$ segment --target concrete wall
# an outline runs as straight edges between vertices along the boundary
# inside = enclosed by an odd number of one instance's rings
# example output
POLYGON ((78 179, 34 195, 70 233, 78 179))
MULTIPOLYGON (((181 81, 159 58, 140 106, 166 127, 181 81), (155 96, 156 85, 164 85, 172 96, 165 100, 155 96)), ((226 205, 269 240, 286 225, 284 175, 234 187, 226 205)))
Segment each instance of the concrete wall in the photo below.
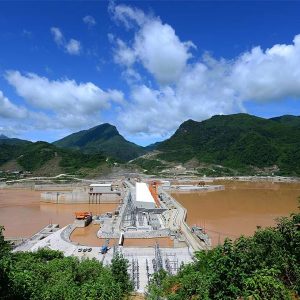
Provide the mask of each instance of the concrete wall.
MULTIPOLYGON (((89 198, 89 194, 87 192, 79 191, 71 191, 69 192, 42 192, 41 195, 41 201, 55 203, 68 204, 75 203, 96 203, 95 201, 93 202, 91 198, 89 198)), ((103 194, 100 196, 98 196, 98 203, 104 203, 102 202, 111 203, 116 203, 120 202, 121 198, 119 195, 115 194, 103 194)))

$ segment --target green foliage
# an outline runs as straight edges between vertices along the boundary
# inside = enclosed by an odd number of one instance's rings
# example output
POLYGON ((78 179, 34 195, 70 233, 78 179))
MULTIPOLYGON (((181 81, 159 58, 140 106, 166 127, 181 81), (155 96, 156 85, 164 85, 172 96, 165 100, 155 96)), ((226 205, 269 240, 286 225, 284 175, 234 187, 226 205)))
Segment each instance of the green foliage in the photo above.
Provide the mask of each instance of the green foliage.
POLYGON ((122 290, 126 292, 130 292, 133 288, 132 281, 131 283, 129 275, 127 272, 128 266, 128 261, 124 259, 122 255, 118 254, 116 254, 112 260, 111 264, 111 268, 112 274, 116 282, 117 281, 120 285, 122 290))
POLYGON ((247 171, 247 167, 251 166, 261 168, 277 165, 280 169, 279 175, 300 175, 300 117, 285 116, 268 120, 245 114, 234 114, 236 115, 219 116, 215 116, 208 120, 201 122, 190 120, 183 123, 171 138, 159 144, 156 148, 163 152, 157 157, 167 161, 178 161, 183 163, 193 158, 197 158, 201 162, 222 165, 226 167, 247 171))
POLYGON ((8 253, 10 249, 10 247, 9 243, 4 240, 4 234, 3 236, 4 227, 0 225, 0 259, 8 253))
POLYGON ((146 170, 148 171, 146 172, 152 174, 157 173, 165 167, 165 165, 161 162, 159 160, 151 159, 147 159, 139 158, 135 160, 134 161, 133 163, 137 165, 146 170))
POLYGON ((242 236, 234 242, 226 240, 223 245, 209 251, 201 251, 196 253, 196 260, 192 263, 183 267, 177 275, 173 276, 168 274, 160 275, 160 281, 152 280, 149 289, 149 299, 156 299, 159 297, 166 299, 223 299, 259 299, 263 300, 274 299, 292 299, 292 297, 300 294, 300 233, 299 229, 300 219, 300 214, 295 214, 288 218, 283 218, 279 220, 276 227, 257 230, 253 237, 246 238, 242 236))
POLYGON ((111 300, 117 300, 125 298, 132 290, 132 286, 127 272, 128 262, 123 257, 119 256, 114 259, 111 267, 104 266, 99 261, 86 259, 81 261, 74 257, 64 257, 61 252, 46 249, 42 249, 36 252, 27 252, 11 253, 3 239, 2 231, 4 227, 0 227, 0 299, 15 300, 75 300, 79 299, 88 300, 100 299, 111 300))
POLYGON ((128 141, 121 135, 119 133, 115 126, 106 123, 101 125, 69 135, 60 140, 53 143, 59 147, 80 150, 87 154, 104 153, 109 156, 113 157, 121 161, 128 161, 141 155, 147 152, 142 147, 128 141))
POLYGON ((9 161, 16 158, 21 154, 24 147, 22 146, 18 146, 3 144, 0 143, 0 166, 9 161))
POLYGON ((44 142, 37 142, 35 143, 31 143, 24 145, 13 145, 0 144, 0 165, 11 160, 16 159, 18 163, 24 170, 33 172, 37 171, 53 159, 57 158, 62 171, 66 173, 79 173, 81 169, 93 169, 103 164, 106 164, 106 156, 100 153, 96 154, 85 154, 79 151, 59 148, 51 144, 44 142))

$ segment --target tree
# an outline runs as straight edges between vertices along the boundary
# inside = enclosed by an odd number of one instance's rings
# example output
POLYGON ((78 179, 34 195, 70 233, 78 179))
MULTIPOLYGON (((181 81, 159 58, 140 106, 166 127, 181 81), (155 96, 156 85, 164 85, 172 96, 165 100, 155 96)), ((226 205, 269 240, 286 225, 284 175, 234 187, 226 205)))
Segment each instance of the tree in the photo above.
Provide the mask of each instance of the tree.
POLYGON ((130 279, 128 272, 127 272, 129 264, 128 265, 128 260, 124 259, 124 258, 121 254, 117 253, 112 260, 111 264, 111 268, 112 274, 115 280, 115 281, 119 283, 124 293, 127 293, 133 290, 133 285, 130 279))

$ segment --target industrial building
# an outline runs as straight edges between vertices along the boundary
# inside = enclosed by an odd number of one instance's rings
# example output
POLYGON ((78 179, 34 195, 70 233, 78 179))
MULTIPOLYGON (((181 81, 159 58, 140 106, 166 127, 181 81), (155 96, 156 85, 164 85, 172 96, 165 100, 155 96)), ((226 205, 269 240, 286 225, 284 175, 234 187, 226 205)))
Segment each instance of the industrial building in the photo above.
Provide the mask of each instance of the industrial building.
POLYGON ((100 184, 90 184, 90 192, 93 193, 102 193, 111 192, 112 190, 112 184, 110 183, 102 183, 100 184))
POLYGON ((136 208, 141 209, 152 209, 156 207, 155 201, 146 183, 140 182, 136 182, 136 186, 135 193, 136 191, 136 196, 134 200, 134 204, 136 208))

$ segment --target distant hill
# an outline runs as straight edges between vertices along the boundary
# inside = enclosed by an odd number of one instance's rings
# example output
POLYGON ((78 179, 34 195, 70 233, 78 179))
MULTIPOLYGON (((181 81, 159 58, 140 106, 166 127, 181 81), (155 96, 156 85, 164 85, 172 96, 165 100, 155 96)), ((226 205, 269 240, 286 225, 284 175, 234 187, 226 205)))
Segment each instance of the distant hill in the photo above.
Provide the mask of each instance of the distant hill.
POLYGON ((300 134, 299 117, 289 116, 284 116, 270 119, 266 119, 246 114, 236 114, 232 115, 218 115, 204 121, 200 122, 189 120, 181 124, 177 131, 167 140, 159 144, 156 149, 162 151, 158 158, 168 161, 186 162, 194 158, 201 162, 218 164, 234 168, 245 168, 250 166, 260 168, 270 167, 276 165, 280 170, 279 174, 300 175, 300 134))
POLYGON ((139 156, 144 154, 146 151, 144 148, 126 140, 118 131, 116 127, 107 123, 94 127, 90 129, 77 132, 65 137, 53 143, 56 146, 63 148, 68 148, 73 149, 80 150, 85 153, 91 154, 101 152, 113 157, 119 160, 124 161, 128 161, 139 156))
POLYGON ((79 151, 59 148, 52 144, 44 142, 37 142, 35 143, 26 143, 16 145, 8 144, 0 144, 0 169, 5 170, 5 165, 13 165, 16 169, 29 171, 36 175, 46 175, 44 176, 56 175, 62 173, 70 173, 80 175, 87 175, 95 169, 101 167, 105 168, 109 166, 109 161, 105 155, 101 154, 84 154, 79 151))
POLYGON ((19 145, 23 144, 23 145, 32 143, 30 141, 14 138, 10 138, 2 134, 0 136, 0 144, 15 145, 19 145))
POLYGON ((299 127, 300 127, 300 116, 287 115, 283 115, 283 116, 276 117, 269 119, 275 121, 288 126, 299 127))

